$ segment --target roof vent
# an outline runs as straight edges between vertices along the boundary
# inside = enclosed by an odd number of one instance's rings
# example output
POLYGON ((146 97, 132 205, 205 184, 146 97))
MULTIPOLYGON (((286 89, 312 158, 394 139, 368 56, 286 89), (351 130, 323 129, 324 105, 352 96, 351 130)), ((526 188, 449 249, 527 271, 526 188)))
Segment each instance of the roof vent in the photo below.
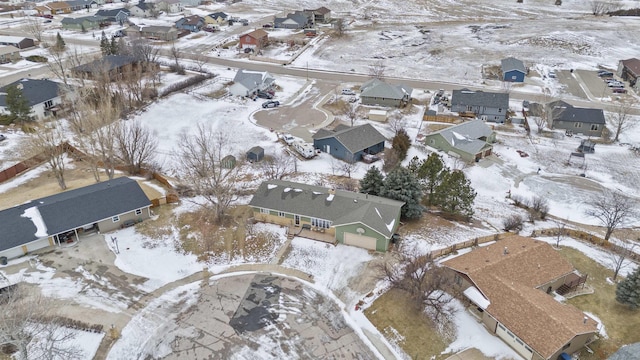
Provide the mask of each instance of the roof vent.
POLYGON ((20 83, 16 85, 16 88, 20 90, 23 90, 24 87, 22 83, 20 83))
POLYGON ((328 193, 333 195, 334 193, 335 195, 335 190, 334 188, 330 188, 328 191, 328 193))
POLYGON ((505 245, 503 252, 503 255, 507 255, 508 253, 508 249, 505 245))
POLYGON ((586 315, 583 319, 583 324, 586 324, 588 320, 588 318, 586 315))
POLYGON ((353 199, 353 202, 356 203, 358 202, 357 199, 353 199))

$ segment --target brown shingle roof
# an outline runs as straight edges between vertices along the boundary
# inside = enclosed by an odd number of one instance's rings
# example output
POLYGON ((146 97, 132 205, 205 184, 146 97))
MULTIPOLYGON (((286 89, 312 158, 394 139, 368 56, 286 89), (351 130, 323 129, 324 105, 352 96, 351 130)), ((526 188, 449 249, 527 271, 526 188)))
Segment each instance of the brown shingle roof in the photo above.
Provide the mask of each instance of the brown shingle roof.
POLYGON ((520 236, 513 236, 488 246, 479 248, 471 252, 444 262, 444 266, 467 275, 490 302, 486 311, 537 352, 546 358, 550 357, 579 334, 597 332, 597 322, 590 318, 584 323, 584 313, 572 306, 557 301, 538 287, 573 272, 573 266, 553 249, 549 244, 520 236), (508 253, 504 254, 505 246, 508 253))
POLYGON ((249 36, 255 39, 260 39, 268 36, 268 33, 265 31, 261 29, 257 29, 253 31, 243 35, 241 36, 249 36))
POLYGON ((640 77, 640 60, 636 58, 630 58, 632 59, 623 60, 621 61, 624 67, 625 67, 637 77, 640 77))
POLYGON ((64 2, 52 2, 45 5, 51 9, 62 9, 69 8, 70 6, 68 3, 64 2))

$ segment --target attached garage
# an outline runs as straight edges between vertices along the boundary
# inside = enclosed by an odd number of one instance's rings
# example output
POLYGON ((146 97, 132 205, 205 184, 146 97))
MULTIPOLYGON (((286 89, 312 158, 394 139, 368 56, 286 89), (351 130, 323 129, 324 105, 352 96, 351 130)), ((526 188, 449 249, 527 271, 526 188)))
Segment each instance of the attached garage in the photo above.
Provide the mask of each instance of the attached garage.
POLYGON ((525 345, 523 341, 517 337, 502 325, 503 324, 498 323, 496 330, 496 335, 499 337, 509 345, 527 360, 532 359, 533 353, 529 347, 525 345))
POLYGON ((371 250, 376 250, 377 239, 373 237, 350 233, 344 233, 344 244, 359 247, 371 250))

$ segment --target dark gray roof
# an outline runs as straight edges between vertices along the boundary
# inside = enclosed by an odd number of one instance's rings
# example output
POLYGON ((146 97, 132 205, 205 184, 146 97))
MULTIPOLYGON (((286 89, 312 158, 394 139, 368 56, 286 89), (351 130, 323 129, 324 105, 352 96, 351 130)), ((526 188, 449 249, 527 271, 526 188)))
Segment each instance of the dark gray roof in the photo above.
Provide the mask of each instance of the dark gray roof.
POLYGON ((151 10, 153 9, 154 4, 144 2, 140 1, 137 5, 133 5, 136 6, 140 9, 144 11, 151 10))
POLYGON ((12 83, 0 88, 0 106, 6 106, 6 93, 8 88, 12 86, 22 85, 22 94, 29 101, 29 105, 32 106, 56 98, 59 94, 61 84, 56 82, 44 79, 27 79, 25 78, 12 83))
POLYGON ((254 146, 246 153, 249 154, 249 153, 258 155, 260 154, 264 154, 264 149, 262 147, 258 146, 254 146))
POLYGON ((62 19, 61 23, 64 24, 81 24, 86 21, 95 23, 99 23, 105 21, 107 17, 96 15, 92 15, 94 16, 87 16, 74 18, 66 17, 62 19))
POLYGON ((624 345, 606 360, 636 360, 640 359, 640 342, 636 343, 624 345))
POLYGON ((88 7, 93 3, 98 3, 94 0, 66 0, 65 2, 72 7, 81 6, 88 7))
POLYGON ((402 100, 406 96, 411 96, 413 89, 405 85, 391 85, 387 83, 376 78, 366 81, 361 87, 361 97, 387 98, 394 99, 402 100))
POLYGON ((118 69, 126 65, 132 64, 136 61, 134 57, 130 56, 122 55, 107 55, 100 59, 95 60, 89 63, 78 66, 72 69, 72 70, 76 72, 80 72, 93 73, 94 71, 99 72, 106 70, 107 71, 118 69))
POLYGON ((494 108, 499 108, 508 109, 509 105, 509 93, 497 93, 481 91, 472 91, 468 89, 462 89, 460 90, 453 90, 452 94, 451 103, 452 106, 459 105, 484 106, 494 108))
POLYGON ((454 147, 466 152, 474 155, 483 149, 487 144, 487 142, 479 139, 483 137, 488 137, 494 132, 481 120, 473 120, 441 130, 437 132, 427 135, 427 139, 431 136, 438 134, 443 137, 446 141, 454 147))
POLYGON ((47 197, 30 201, 15 207, 0 211, 0 251, 9 249, 47 236, 61 233, 138 209, 148 207, 151 203, 136 181, 126 177, 122 177, 81 188, 67 191, 47 197), (36 235, 37 227, 31 219, 23 216, 24 212, 35 211, 30 208, 36 208, 46 228, 45 233, 36 235))
POLYGON ((339 190, 335 190, 335 195, 331 198, 329 193, 330 189, 316 186, 279 180, 270 180, 262 183, 249 203, 252 206, 317 218, 331 221, 334 226, 361 222, 389 239, 398 224, 394 222, 400 212, 403 202, 365 194, 339 190))
POLYGON ((218 19, 219 18, 223 19, 223 20, 227 18, 229 16, 226 13, 222 12, 216 12, 208 15, 210 17, 214 19, 218 19))
POLYGON ((116 9, 101 9, 96 12, 96 15, 100 16, 109 17, 114 17, 120 13, 121 12, 123 12, 130 16, 130 12, 128 9, 124 8, 118 8, 116 9))
POLYGON ((357 152, 385 141, 385 137, 370 124, 365 124, 355 127, 351 127, 337 131, 321 131, 322 129, 312 136, 314 140, 317 140, 333 137, 337 140, 348 150, 353 154, 357 153, 357 152))
POLYGON ((521 72, 525 74, 526 74, 526 69, 523 62, 522 61, 512 57, 511 57, 506 58, 501 60, 501 63, 502 73, 514 70, 521 72))
POLYGON ((274 25, 280 24, 289 19, 293 20, 296 23, 300 26, 305 26, 308 22, 308 18, 304 15, 301 13, 291 13, 286 16, 287 17, 281 18, 275 17, 274 20, 274 25))
POLYGON ((599 109, 573 107, 573 106, 563 101, 557 101, 549 104, 551 111, 553 121, 572 122, 595 124, 605 124, 605 119, 603 110, 599 109))

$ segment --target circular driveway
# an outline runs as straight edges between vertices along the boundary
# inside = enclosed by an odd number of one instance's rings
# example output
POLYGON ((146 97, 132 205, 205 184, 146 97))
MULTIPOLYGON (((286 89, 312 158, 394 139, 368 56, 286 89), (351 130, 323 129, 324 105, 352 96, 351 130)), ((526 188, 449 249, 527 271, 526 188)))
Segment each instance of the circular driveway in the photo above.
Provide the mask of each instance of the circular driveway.
POLYGON ((199 302, 176 319, 180 329, 175 333, 180 334, 171 344, 173 353, 165 359, 204 358, 240 359, 324 359, 328 358, 345 359, 370 359, 377 358, 345 321, 342 311, 333 300, 296 280, 266 273, 258 273, 233 276, 210 280, 208 286, 201 287, 199 302))

